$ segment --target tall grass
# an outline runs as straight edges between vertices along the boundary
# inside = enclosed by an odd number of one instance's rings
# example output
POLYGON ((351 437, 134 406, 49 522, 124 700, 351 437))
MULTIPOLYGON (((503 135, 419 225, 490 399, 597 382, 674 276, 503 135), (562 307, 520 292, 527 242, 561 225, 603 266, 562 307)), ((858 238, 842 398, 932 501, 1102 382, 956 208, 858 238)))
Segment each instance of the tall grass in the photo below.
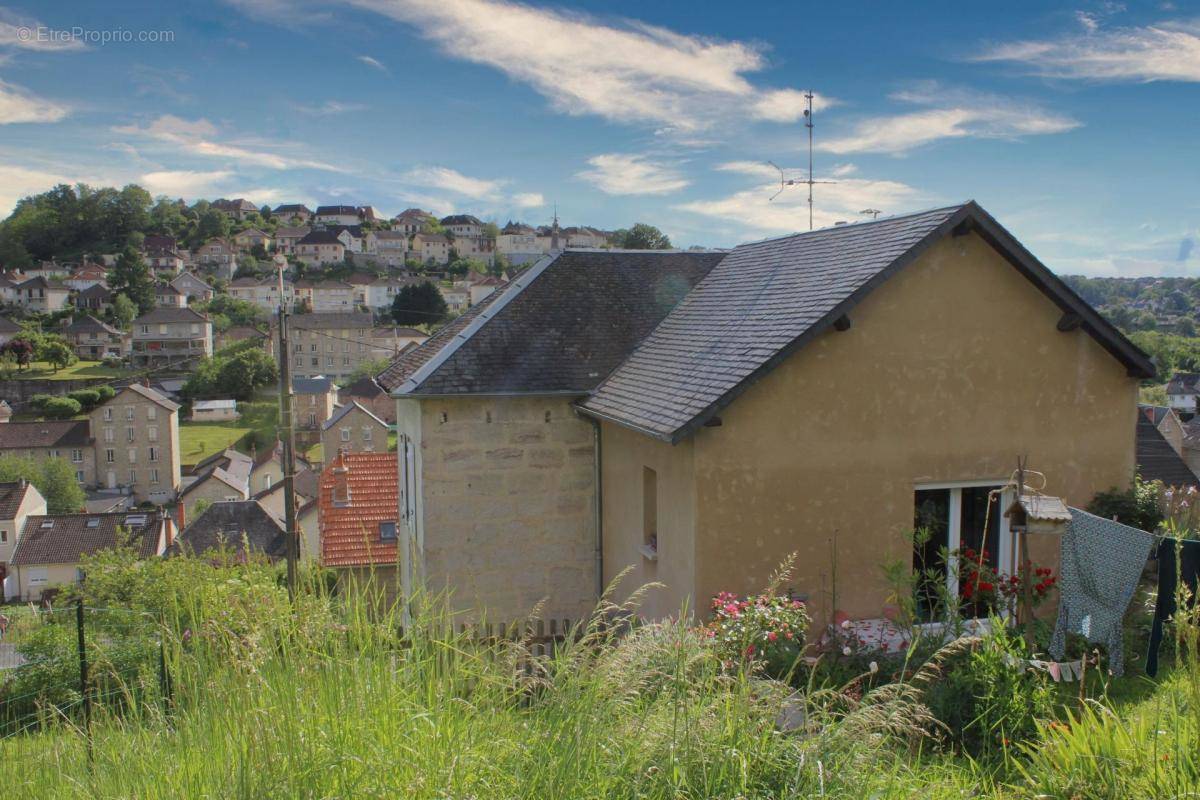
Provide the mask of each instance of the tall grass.
POLYGON ((682 622, 644 625, 622 633, 594 622, 548 656, 535 659, 522 641, 483 642, 450 629, 444 603, 433 602, 402 643, 395 634, 402 619, 350 594, 345 602, 322 596, 294 616, 280 615, 253 632, 210 617, 173 644, 172 665, 178 690, 173 711, 148 703, 114 716, 100 712, 93 722, 91 767, 84 732, 66 725, 52 732, 0 741, 0 782, 18 797, 410 797, 414 798, 621 797, 909 797, 917 785, 944 797, 975 796, 982 788, 970 774, 920 755, 920 723, 913 723, 914 696, 893 690, 860 699, 851 713, 826 716, 814 704, 808 715, 824 724, 787 734, 774 725, 790 687, 743 673, 725 673, 702 637, 682 622))

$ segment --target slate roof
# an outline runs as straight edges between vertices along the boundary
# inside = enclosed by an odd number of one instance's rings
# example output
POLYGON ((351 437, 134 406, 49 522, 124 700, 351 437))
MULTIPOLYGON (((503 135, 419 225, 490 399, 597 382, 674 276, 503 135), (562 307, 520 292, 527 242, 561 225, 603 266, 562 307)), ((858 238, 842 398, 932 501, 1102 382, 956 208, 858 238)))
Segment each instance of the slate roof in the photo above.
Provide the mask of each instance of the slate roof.
POLYGON ((157 323, 204 323, 209 321, 207 317, 188 307, 179 308, 175 307, 156 307, 156 308, 137 318, 133 321, 134 325, 157 323))
POLYGON ((272 514, 255 500, 215 502, 182 530, 176 542, 170 549, 171 554, 182 553, 199 554, 224 548, 244 555, 248 546, 251 554, 264 554, 272 560, 286 559, 286 528, 284 522, 272 514))
POLYGON ((1167 385, 1166 391, 1168 395, 1189 395, 1200 394, 1200 387, 1197 386, 1200 381, 1200 373, 1182 372, 1175 372, 1171 377, 1167 385))
POLYGON ((471 215, 461 214, 448 216, 440 220, 440 224, 444 226, 465 225, 483 226, 482 221, 471 215))
MULTIPOLYGON (((297 314, 288 317, 288 327, 293 330, 306 330, 319 329, 330 330, 343 329, 372 328, 374 324, 374 315, 370 312, 313 312, 315 313, 297 314)), ((348 288, 349 284, 342 284, 348 288)))
POLYGON ((112 294, 111 290, 104 284, 98 283, 80 291, 76 296, 78 301, 83 301, 94 298, 106 302, 111 300, 112 294))
POLYGON ((124 529, 130 543, 142 558, 147 558, 158 554, 161 518, 154 512, 116 512, 43 515, 28 516, 12 559, 13 565, 75 564, 84 556, 118 546, 118 528, 124 529), (50 527, 42 527, 45 522, 52 523, 50 527), (89 520, 95 520, 95 524, 89 525, 89 520))
POLYGON ((298 241, 298 245, 318 245, 323 244, 330 245, 334 244, 341 245, 343 244, 337 237, 336 233, 326 230, 313 230, 298 241))
POLYGON ((327 430, 336 424, 353 410, 358 409, 387 429, 387 423, 380 419, 369 410, 355 401, 352 401, 337 408, 334 412, 322 425, 322 431, 327 430))
POLYGON ((26 481, 17 481, 0 483, 0 520, 14 520, 21 505, 29 491, 36 491, 32 485, 26 481))
POLYGON ((169 411, 177 411, 181 406, 171 400, 161 393, 142 384, 138 383, 131 383, 126 386, 109 402, 113 402, 120 397, 121 392, 125 390, 130 390, 142 397, 153 402, 169 411))
POLYGON ((311 378, 293 377, 292 381, 293 392, 296 394, 323 394, 332 390, 333 386, 333 380, 325 376, 316 376, 311 378))
POLYGON ((305 204, 284 204, 276 207, 273 211, 274 214, 288 213, 295 214, 299 212, 312 213, 305 204))
POLYGON ((463 318, 444 329, 410 353, 402 354, 396 361, 425 361, 399 382, 395 362, 379 376, 381 385, 395 387, 396 393, 418 395, 587 393, 612 371, 696 284, 722 259, 724 253, 659 251, 578 250, 546 258, 490 297, 496 298, 462 324, 463 318))
POLYGON ((91 442, 89 420, 80 420, 9 422, 0 425, 0 449, 64 448, 88 446, 91 442))
POLYGON ((1157 480, 1168 486, 1183 487, 1192 486, 1200 488, 1200 481, 1162 435, 1151 418, 1143 409, 1139 409, 1136 427, 1136 459, 1139 473, 1144 480, 1149 481, 1157 480))
POLYGON ((345 566, 395 564, 397 559, 396 541, 381 541, 379 522, 390 522, 398 524, 397 459, 395 452, 382 453, 354 452, 337 454, 321 473, 318 499, 321 552, 323 566, 345 566), (346 477, 350 491, 350 502, 346 506, 333 503, 333 489, 336 476, 335 469, 342 466, 349 468, 346 477))
POLYGON ((372 398, 384 393, 384 389, 379 385, 373 377, 369 376, 364 376, 339 390, 339 395, 351 398, 355 397, 372 398))
POLYGON ((315 213, 318 215, 345 215, 358 214, 360 211, 359 207, 343 205, 332 205, 330 206, 318 206, 315 213))
POLYGON ((803 233, 739 246, 729 253, 596 390, 580 407, 586 412, 672 443, 683 439, 803 345, 830 328, 872 290, 920 255, 929 245, 954 232, 974 231, 999 250, 1011 263, 1122 362, 1132 374, 1145 378, 1155 373, 1149 358, 1041 264, 977 204, 973 202, 909 215, 803 233))
POLYGON ((103 322, 88 314, 83 314, 75 317, 70 325, 64 329, 64 333, 70 334, 93 333, 91 332, 102 333, 117 336, 123 336, 121 331, 103 322))

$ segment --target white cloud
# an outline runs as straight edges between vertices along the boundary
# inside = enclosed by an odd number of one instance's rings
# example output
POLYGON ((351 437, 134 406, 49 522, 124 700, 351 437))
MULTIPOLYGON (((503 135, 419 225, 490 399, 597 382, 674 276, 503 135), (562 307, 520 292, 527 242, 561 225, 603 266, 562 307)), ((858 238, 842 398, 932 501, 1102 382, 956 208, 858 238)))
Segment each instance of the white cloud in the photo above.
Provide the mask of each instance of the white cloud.
POLYGON ((140 176, 139 183, 153 195, 164 194, 172 197, 197 198, 204 197, 218 192, 217 187, 224 184, 235 174, 230 170, 221 170, 208 172, 185 170, 162 170, 146 173, 140 176))
POLYGON ((536 208, 545 206, 545 200, 543 194, 536 192, 529 193, 518 193, 512 196, 512 201, 513 205, 519 208, 536 208))
MULTIPOLYGON (((790 187, 771 200, 779 190, 778 171, 767 164, 762 170, 757 162, 737 161, 718 165, 718 169, 752 176, 761 180, 757 185, 714 200, 701 200, 680 204, 674 208, 736 225, 753 235, 795 232, 808 229, 807 191, 805 187, 790 187)), ((814 223, 816 227, 828 226, 838 221, 852 221, 864 219, 859 212, 868 208, 879 208, 888 213, 899 213, 912 207, 921 195, 911 186, 895 181, 843 177, 833 184, 818 185, 815 190, 814 223)), ((789 176, 797 174, 799 170, 785 167, 784 171, 789 176)), ((846 165, 845 174, 854 169, 846 165)))
POLYGON ((330 100, 318 105, 293 104, 293 108, 300 113, 312 116, 329 116, 356 112, 364 110, 368 107, 357 103, 346 103, 334 100, 330 100))
POLYGON ((688 186, 690 182, 680 173, 668 165, 648 160, 645 156, 630 154, 613 154, 596 155, 588 159, 591 168, 577 173, 577 177, 589 181, 606 194, 619 195, 656 195, 672 193, 688 186))
POLYGON ((341 172, 342 168, 323 162, 262 149, 260 145, 250 147, 240 142, 218 141, 218 131, 215 125, 206 119, 186 120, 173 115, 161 115, 147 127, 123 126, 113 128, 116 133, 139 136, 169 144, 193 155, 225 159, 246 165, 278 170, 304 168, 341 172))
POLYGON ((345 0, 351 4, 409 24, 451 56, 496 68, 515 80, 530 85, 560 111, 573 115, 592 114, 612 120, 661 126, 684 133, 708 127, 719 120, 748 118, 772 121, 798 120, 802 101, 798 90, 758 87, 745 77, 769 66, 761 45, 682 34, 638 22, 602 22, 579 12, 536 7, 506 0, 345 0))
POLYGON ((18 14, 9 9, 0 7, 0 46, 5 46, 28 50, 52 52, 57 51, 74 51, 86 49, 83 42, 70 37, 60 38, 49 35, 55 32, 35 19, 18 14))
POLYGON ((69 111, 65 106, 36 96, 22 88, 0 80, 0 125, 16 123, 51 123, 60 121, 68 115, 69 111))
POLYGON ((57 184, 73 184, 81 180, 85 180, 87 176, 71 176, 46 170, 32 169, 11 164, 11 159, 5 157, 0 163, 0 216, 7 216, 21 198, 46 191, 57 184))
POLYGON ((898 154, 941 140, 967 137, 986 138, 1014 138, 1022 136, 1062 133, 1079 127, 1080 123, 1068 116, 1010 98, 947 90, 929 82, 890 96, 895 101, 933 107, 897 115, 872 117, 860 120, 848 134, 817 142, 818 149, 839 154, 870 152, 898 154))
POLYGON ((1012 62, 1024 65, 1035 74, 1046 77, 1116 81, 1171 81, 1200 82, 1200 21, 1170 21, 1151 26, 1103 29, 1094 15, 1081 15, 1079 19, 1083 31, 1054 38, 1018 41, 999 45, 976 57, 977 61, 1012 62))
POLYGON ((402 175, 400 179, 410 183, 437 188, 467 197, 489 199, 497 197, 505 181, 469 177, 453 169, 436 166, 428 166, 415 168, 402 175))
POLYGON ((388 68, 380 61, 368 55, 359 55, 355 58, 362 63, 374 69, 385 73, 389 72, 388 68))

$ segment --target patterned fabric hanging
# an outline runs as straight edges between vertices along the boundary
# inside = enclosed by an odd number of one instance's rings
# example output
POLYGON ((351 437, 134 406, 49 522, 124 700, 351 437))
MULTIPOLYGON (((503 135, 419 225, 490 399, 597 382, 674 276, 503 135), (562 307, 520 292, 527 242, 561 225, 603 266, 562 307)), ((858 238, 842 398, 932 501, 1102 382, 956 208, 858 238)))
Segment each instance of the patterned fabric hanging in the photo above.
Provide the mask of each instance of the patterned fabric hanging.
POLYGON ((1123 675, 1122 620, 1156 539, 1149 533, 1072 507, 1072 520, 1061 539, 1060 603, 1056 626, 1049 647, 1050 655, 1061 661, 1065 653, 1067 633, 1082 634, 1088 641, 1104 644, 1108 652, 1109 668, 1113 675, 1123 675))

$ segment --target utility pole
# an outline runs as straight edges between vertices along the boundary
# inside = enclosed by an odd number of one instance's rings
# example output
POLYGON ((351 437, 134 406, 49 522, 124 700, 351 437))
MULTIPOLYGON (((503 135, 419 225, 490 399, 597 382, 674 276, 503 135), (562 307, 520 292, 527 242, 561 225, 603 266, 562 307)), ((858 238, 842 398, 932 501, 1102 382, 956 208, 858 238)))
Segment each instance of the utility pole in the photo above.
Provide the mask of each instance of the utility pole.
POLYGON ((285 518, 286 532, 287 583, 290 600, 295 600, 299 544, 297 529, 294 480, 295 476, 295 446, 293 416, 293 400, 294 396, 291 378, 291 355, 289 347, 288 329, 289 325, 284 292, 284 269, 281 263, 278 268, 279 309, 278 314, 279 338, 279 357, 280 439, 282 446, 285 518))

